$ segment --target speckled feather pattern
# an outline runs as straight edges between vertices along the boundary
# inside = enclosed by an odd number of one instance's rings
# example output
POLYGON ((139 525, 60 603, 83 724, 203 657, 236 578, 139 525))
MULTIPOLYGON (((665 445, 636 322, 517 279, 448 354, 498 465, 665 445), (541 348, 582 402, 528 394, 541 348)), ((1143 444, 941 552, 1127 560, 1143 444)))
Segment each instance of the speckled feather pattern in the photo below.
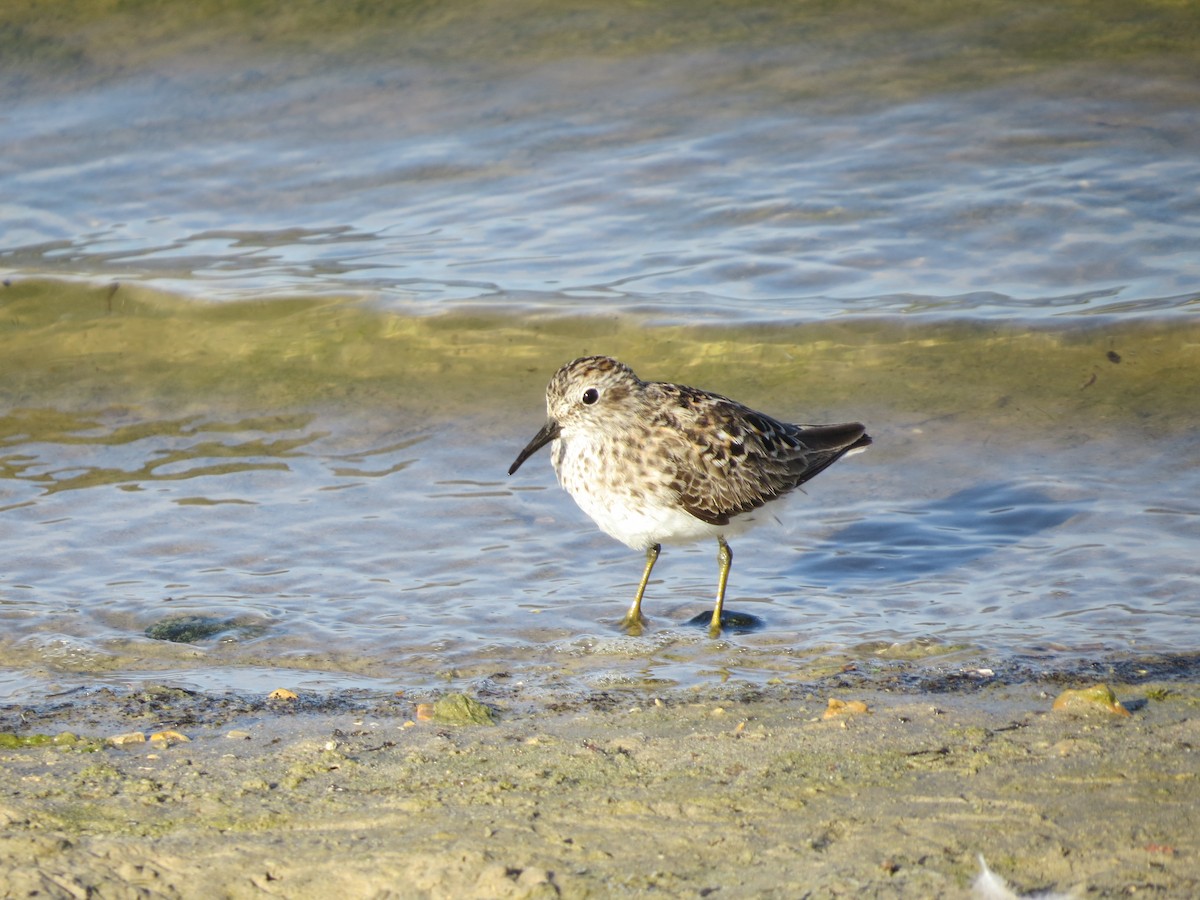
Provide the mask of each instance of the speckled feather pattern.
POLYGON ((628 366, 608 357, 584 357, 567 364, 554 375, 547 388, 548 424, 513 466, 513 472, 527 456, 553 436, 552 461, 561 485, 603 531, 632 547, 644 549, 658 543, 676 543, 735 533, 755 523, 754 511, 799 487, 845 454, 871 443, 861 424, 800 426, 781 422, 718 394, 676 384, 641 381, 628 366))

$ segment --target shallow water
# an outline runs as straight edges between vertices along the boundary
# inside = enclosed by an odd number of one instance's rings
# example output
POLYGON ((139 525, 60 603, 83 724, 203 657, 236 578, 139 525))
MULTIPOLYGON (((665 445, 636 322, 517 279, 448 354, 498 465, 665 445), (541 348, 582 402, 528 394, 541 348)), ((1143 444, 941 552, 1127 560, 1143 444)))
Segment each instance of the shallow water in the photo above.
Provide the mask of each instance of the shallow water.
POLYGON ((316 6, 297 5, 295 18, 248 23, 182 6, 151 24, 81 4, 53 22, 25 13, 26 56, 0 69, 5 106, 0 144, 0 311, 1 697, 153 677, 208 687, 432 687, 502 680, 546 691, 789 679, 872 658, 909 658, 969 666, 1016 657, 1033 663, 1194 649, 1200 637, 1196 412, 1200 221, 1197 87, 1185 9, 1105 23, 1065 4, 1025 19, 1001 2, 939 20, 900 6, 869 22, 806 8, 693 7, 681 21, 614 5, 607 25, 546 4, 476 22, 451 3, 437 16, 395 4, 392 25, 352 19, 331 30, 316 6), (640 575, 641 557, 599 534, 556 486, 544 453, 510 479, 503 472, 541 420, 543 385, 558 364, 588 351, 618 354, 644 375, 716 389, 785 419, 867 421, 877 445, 824 474, 778 512, 779 523, 736 539, 729 607, 762 618, 763 629, 712 642, 686 621, 710 605, 716 566, 713 547, 666 548, 645 601, 652 626, 636 640, 615 629, 640 575), (176 617, 197 616, 211 633, 189 644, 146 635, 176 617))
POLYGON ((5 237, 0 264, 16 271, 128 278, 207 298, 357 290, 399 310, 432 311, 461 300, 502 308, 653 309, 669 319, 709 314, 723 321, 893 311, 1037 316, 1116 309, 1190 309, 1200 274, 1200 152, 1194 9, 1145 11, 1132 23, 1122 4, 1066 4, 1034 13, 1025 4, 997 2, 960 13, 897 5, 869 14, 780 6, 598 7, 594 21, 549 3, 484 17, 472 6, 445 5, 439 18, 402 3, 327 23, 320 5, 300 2, 293 17, 264 20, 252 32, 227 9, 175 4, 152 24, 82 3, 76 19, 27 11, 31 58, 7 69, 0 177, 5 237))

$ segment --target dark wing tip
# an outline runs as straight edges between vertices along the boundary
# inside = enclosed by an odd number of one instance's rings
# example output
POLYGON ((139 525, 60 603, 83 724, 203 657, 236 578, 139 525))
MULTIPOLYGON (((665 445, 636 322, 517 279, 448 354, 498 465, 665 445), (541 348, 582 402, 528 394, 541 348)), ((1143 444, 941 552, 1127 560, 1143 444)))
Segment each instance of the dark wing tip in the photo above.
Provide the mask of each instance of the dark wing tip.
POLYGON ((852 449, 864 448, 873 443, 872 438, 866 433, 865 426, 860 423, 842 423, 844 424, 799 426, 799 432, 795 435, 807 449, 818 452, 848 451, 852 449))

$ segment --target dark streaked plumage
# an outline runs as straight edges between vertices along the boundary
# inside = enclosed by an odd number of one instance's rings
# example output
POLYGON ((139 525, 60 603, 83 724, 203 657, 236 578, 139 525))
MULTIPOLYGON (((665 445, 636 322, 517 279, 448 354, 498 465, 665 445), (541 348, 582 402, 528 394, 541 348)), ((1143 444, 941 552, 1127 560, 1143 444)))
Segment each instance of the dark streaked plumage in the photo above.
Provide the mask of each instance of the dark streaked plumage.
POLYGON ((718 633, 731 555, 725 537, 754 525, 758 508, 794 490, 846 454, 872 443, 862 424, 798 425, 783 423, 718 394, 670 383, 640 381, 629 367, 607 356, 582 357, 560 368, 547 387, 548 421, 509 467, 510 476, 539 448, 552 441, 552 462, 561 484, 604 532, 636 549, 646 549, 646 566, 635 600, 622 624, 633 633, 641 629, 641 599, 662 543, 683 543, 710 536, 719 542, 720 577, 710 631, 718 633))

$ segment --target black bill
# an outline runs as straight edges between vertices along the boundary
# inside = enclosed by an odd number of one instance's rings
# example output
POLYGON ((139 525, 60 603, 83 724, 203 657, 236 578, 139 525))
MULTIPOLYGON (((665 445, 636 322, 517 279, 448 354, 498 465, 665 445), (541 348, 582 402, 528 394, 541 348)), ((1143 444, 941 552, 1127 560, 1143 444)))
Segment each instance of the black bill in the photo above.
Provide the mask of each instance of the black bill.
POLYGON ((551 418, 539 431, 520 453, 508 471, 509 476, 514 474, 527 459, 538 450, 558 437, 560 433, 560 425, 551 418))

